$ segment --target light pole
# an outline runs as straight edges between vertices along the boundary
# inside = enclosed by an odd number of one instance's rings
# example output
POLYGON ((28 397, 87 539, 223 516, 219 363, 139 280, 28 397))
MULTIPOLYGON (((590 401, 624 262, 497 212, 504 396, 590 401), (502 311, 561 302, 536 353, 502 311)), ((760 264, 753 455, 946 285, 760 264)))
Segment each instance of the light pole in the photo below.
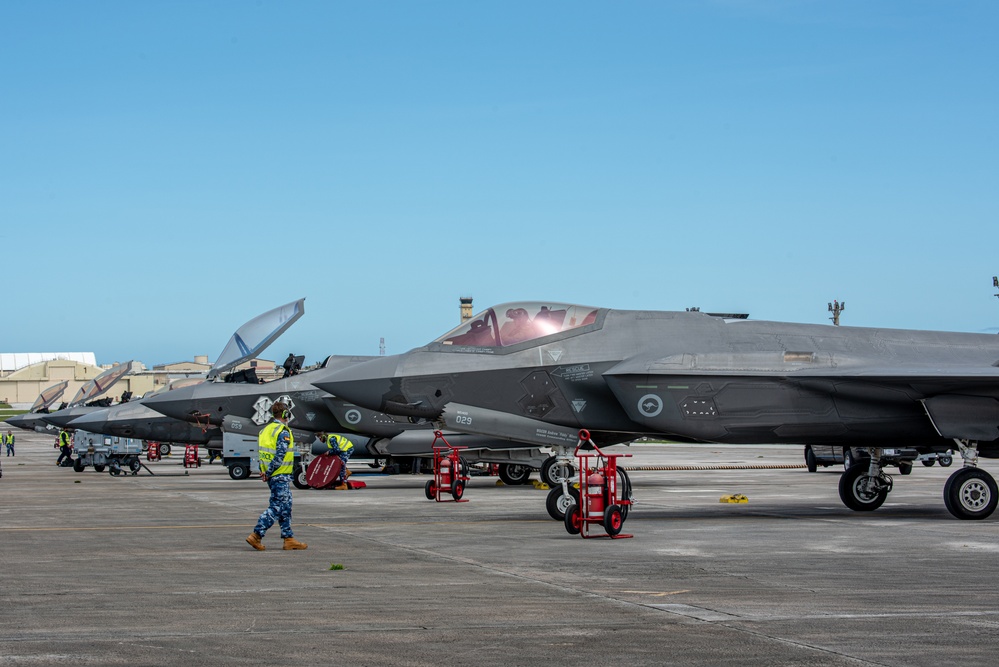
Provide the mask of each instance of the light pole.
POLYGON ((836 300, 828 304, 828 311, 833 313, 833 317, 830 318, 835 326, 839 326, 840 322, 840 314, 845 308, 845 302, 841 303, 836 300))
MULTIPOLYGON (((995 276, 993 276, 993 283, 994 287, 999 288, 999 277, 995 276)), ((995 294, 996 297, 999 298, 999 294, 995 294)))

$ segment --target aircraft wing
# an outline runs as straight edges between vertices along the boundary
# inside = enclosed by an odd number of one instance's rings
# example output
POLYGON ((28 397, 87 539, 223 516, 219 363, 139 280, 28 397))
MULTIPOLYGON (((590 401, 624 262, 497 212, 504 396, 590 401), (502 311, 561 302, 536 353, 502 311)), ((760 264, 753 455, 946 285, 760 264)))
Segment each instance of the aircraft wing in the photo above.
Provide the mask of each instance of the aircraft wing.
POLYGON ((208 374, 209 379, 213 378, 245 361, 257 356, 304 314, 304 298, 266 312, 252 319, 240 327, 232 336, 208 374))
POLYGON ((68 385, 68 381, 64 380, 48 388, 41 393, 31 407, 28 413, 34 413, 46 408, 55 403, 64 393, 68 385))

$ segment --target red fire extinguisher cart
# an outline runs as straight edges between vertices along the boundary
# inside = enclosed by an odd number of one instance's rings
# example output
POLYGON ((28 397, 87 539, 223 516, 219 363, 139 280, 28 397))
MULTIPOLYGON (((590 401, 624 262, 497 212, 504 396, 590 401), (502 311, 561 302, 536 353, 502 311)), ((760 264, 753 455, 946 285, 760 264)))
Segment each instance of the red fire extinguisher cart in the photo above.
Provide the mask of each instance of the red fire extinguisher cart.
POLYGON ((453 498, 453 502, 468 502, 462 499, 465 486, 469 478, 464 473, 459 453, 465 446, 453 446, 448 443, 441 431, 435 431, 435 439, 432 445, 433 453, 433 480, 427 482, 425 492, 428 499, 444 502, 449 500, 441 496, 449 493, 453 498), (438 440, 442 441, 444 445, 437 445, 438 440))
POLYGON ((575 452, 579 465, 579 503, 570 505, 565 514, 564 522, 567 532, 574 535, 579 534, 584 538, 597 537, 630 538, 634 535, 620 533, 628 511, 633 502, 630 497, 619 497, 618 480, 618 458, 632 456, 628 454, 605 454, 591 441, 589 432, 584 429, 579 432, 579 440, 575 452), (601 526, 606 534, 589 534, 593 525, 601 526), (580 452, 581 447, 588 443, 592 448, 592 452, 580 452))

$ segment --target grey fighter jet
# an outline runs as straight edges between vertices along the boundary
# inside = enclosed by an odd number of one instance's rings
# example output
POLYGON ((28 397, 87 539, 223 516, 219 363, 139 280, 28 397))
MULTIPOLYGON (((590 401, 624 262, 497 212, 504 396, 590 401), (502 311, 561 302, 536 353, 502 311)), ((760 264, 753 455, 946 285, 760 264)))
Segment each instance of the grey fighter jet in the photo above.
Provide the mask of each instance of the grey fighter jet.
MULTIPOLYGON (((208 382, 142 399, 142 405, 175 419, 184 420, 207 427, 224 427, 234 418, 251 421, 257 428, 270 420, 270 406, 278 400, 290 405, 291 418, 289 423, 293 430, 305 432, 334 432, 349 437, 355 444, 354 459, 392 459, 428 456, 434 440, 434 425, 429 422, 412 423, 406 418, 396 418, 349 403, 313 386, 311 380, 323 371, 344 368, 369 361, 378 357, 329 356, 323 363, 321 368, 262 384, 242 384, 208 382)), ((536 446, 462 433, 449 433, 447 439, 451 444, 463 446, 476 451, 465 457, 472 461, 500 463, 501 477, 509 484, 522 484, 529 480, 530 471, 544 460, 536 446)))
POLYGON ((733 444, 769 443, 864 448, 870 457, 844 473, 838 486, 843 502, 853 510, 874 510, 884 502, 893 484, 883 468, 898 460, 899 451, 942 452, 957 447, 966 464, 948 479, 943 495, 948 510, 959 519, 983 519, 995 510, 999 496, 993 477, 977 467, 978 456, 999 457, 999 337, 991 335, 813 325, 721 318, 698 312, 631 311, 537 302, 508 304, 490 308, 427 345, 402 354, 323 373, 312 384, 358 405, 395 415, 433 420, 451 429, 563 448, 576 444, 578 429, 588 429, 598 445, 619 443, 649 434, 677 440, 733 444))

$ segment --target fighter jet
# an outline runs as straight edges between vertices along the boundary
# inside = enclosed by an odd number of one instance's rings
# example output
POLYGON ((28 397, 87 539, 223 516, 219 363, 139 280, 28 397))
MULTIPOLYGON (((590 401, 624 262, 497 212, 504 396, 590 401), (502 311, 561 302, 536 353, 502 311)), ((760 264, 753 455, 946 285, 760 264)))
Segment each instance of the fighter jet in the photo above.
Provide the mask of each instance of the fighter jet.
POLYGON ((958 449, 966 464, 949 478, 944 489, 945 504, 954 517, 979 520, 992 514, 999 500, 995 479, 977 466, 978 456, 999 457, 999 340, 992 335, 799 324, 714 317, 702 312, 634 311, 555 303, 508 303, 488 309, 425 346, 338 370, 325 371, 312 384, 360 406, 390 414, 435 421, 446 428, 566 449, 578 442, 578 430, 587 428, 598 445, 619 443, 650 434, 675 440, 733 444, 821 444, 865 449, 871 457, 845 471, 838 485, 842 501, 853 510, 873 510, 882 505, 893 485, 885 470, 903 448, 921 453, 958 449))
MULTIPOLYGON (((394 459, 428 456, 434 441, 434 425, 426 421, 415 423, 357 406, 316 388, 310 381, 320 372, 367 362, 378 357, 329 356, 318 369, 261 384, 237 384, 221 382, 207 382, 142 399, 143 405, 167 416, 201 425, 227 429, 234 419, 252 422, 239 429, 259 427, 270 421, 270 406, 278 400, 289 405, 291 414, 289 424, 293 430, 308 433, 324 432, 341 434, 351 439, 355 446, 354 459, 380 459, 390 462, 394 459)), ((544 459, 536 446, 463 433, 447 433, 448 442, 468 448, 467 459, 471 462, 479 461, 500 463, 501 477, 509 484, 527 483, 532 468, 539 466, 544 459)))

